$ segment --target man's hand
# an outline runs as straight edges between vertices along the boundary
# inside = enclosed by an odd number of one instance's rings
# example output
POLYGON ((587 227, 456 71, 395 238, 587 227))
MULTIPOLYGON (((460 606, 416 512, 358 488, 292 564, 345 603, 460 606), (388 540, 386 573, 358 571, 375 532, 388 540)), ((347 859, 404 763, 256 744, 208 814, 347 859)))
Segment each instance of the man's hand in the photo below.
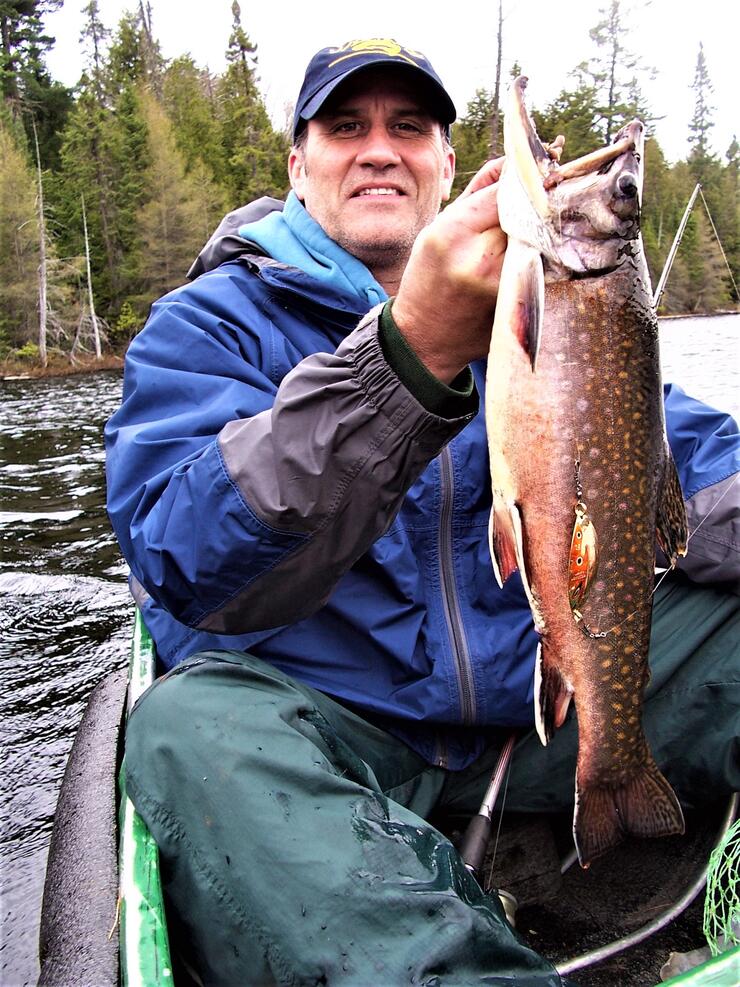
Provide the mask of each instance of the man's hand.
POLYGON ((504 158, 486 162, 458 199, 444 210, 417 238, 403 276, 393 307, 394 321, 420 359, 438 379, 449 384, 469 362, 487 355, 489 347, 500 274, 507 240, 499 224, 497 201, 497 186, 504 158))

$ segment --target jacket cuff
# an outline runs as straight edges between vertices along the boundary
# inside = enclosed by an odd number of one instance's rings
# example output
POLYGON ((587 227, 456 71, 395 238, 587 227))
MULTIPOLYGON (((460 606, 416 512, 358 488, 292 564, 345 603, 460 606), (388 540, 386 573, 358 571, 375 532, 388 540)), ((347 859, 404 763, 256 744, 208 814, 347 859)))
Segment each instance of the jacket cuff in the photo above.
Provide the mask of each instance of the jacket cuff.
POLYGON ((392 298, 383 307, 379 322, 379 340, 384 355, 389 365, 404 385, 427 411, 442 418, 455 418, 477 412, 478 398, 471 370, 468 366, 455 378, 449 386, 438 379, 426 368, 395 323, 392 316, 392 298))

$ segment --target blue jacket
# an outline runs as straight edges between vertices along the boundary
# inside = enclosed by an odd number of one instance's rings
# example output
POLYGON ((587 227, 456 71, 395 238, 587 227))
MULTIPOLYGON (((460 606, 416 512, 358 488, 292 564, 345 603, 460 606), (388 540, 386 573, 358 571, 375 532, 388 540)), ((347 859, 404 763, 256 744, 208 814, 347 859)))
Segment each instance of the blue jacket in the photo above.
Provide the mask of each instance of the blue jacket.
MULTIPOLYGON (((537 641, 527 601, 517 573, 500 590, 493 579, 487 535, 491 499, 483 409, 461 399, 458 416, 443 419, 427 411, 400 381, 384 352, 378 326, 379 305, 371 310, 356 295, 260 254, 233 234, 210 270, 155 303, 148 324, 128 349, 122 406, 107 426, 109 513, 132 574, 132 589, 166 668, 202 649, 247 649, 294 677, 365 711, 405 740, 429 761, 458 770, 481 752, 487 726, 529 726, 533 720, 533 667, 537 641)), ((691 529, 724 492, 740 466, 740 444, 735 423, 670 386, 665 389, 668 433, 689 508, 691 529)), ((692 542, 685 566, 698 579, 736 579, 738 563, 726 512, 737 499, 726 495, 692 542)), ((472 367, 477 389, 484 393, 483 364, 472 367)))

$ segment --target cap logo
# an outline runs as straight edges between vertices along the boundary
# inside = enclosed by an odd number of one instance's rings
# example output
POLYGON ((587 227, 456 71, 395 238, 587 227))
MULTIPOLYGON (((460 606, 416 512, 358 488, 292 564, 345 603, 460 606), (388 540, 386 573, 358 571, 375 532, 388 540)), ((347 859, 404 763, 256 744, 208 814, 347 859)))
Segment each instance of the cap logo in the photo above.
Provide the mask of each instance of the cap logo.
POLYGON ((426 60, 424 56, 419 52, 404 48, 393 39, 373 38, 364 40, 354 40, 346 43, 340 47, 333 49, 329 49, 340 56, 329 64, 329 68, 333 68, 338 63, 354 57, 370 54, 377 54, 398 59, 419 68, 418 59, 426 60))

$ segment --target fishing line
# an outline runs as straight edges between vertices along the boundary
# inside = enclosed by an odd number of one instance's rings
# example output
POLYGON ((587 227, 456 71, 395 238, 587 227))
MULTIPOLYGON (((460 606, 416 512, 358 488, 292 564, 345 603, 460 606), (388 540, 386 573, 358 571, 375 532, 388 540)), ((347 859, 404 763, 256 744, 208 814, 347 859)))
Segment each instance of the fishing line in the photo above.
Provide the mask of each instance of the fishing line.
POLYGON ((699 193, 703 202, 710 223, 722 256, 726 266, 735 291, 736 297, 740 297, 740 293, 734 278, 733 273, 726 255, 721 242, 707 203, 702 190, 701 185, 699 185, 699 193))
POLYGON ((497 852, 502 825, 503 817, 507 795, 508 786, 511 769, 511 760, 509 760, 505 777, 498 822, 489 871, 485 886, 490 889, 492 882, 494 868, 497 852))
POLYGON ((735 484, 740 476, 740 474, 736 474, 726 489, 717 500, 710 510, 705 515, 696 527, 689 534, 687 538, 687 547, 691 539, 719 505, 735 484))
MULTIPOLYGON (((593 631, 584 620, 579 611, 573 610, 574 617, 582 630, 589 638, 600 639, 615 631, 639 612, 640 607, 636 609, 616 625, 605 631, 593 631)), ((704 516, 696 527, 688 534, 686 543, 687 547, 693 537, 730 491, 740 477, 740 474, 736 474, 731 482, 712 507, 704 516)), ((652 598, 664 580, 677 567, 675 563, 662 571, 661 575, 650 594, 650 598, 652 598)))

